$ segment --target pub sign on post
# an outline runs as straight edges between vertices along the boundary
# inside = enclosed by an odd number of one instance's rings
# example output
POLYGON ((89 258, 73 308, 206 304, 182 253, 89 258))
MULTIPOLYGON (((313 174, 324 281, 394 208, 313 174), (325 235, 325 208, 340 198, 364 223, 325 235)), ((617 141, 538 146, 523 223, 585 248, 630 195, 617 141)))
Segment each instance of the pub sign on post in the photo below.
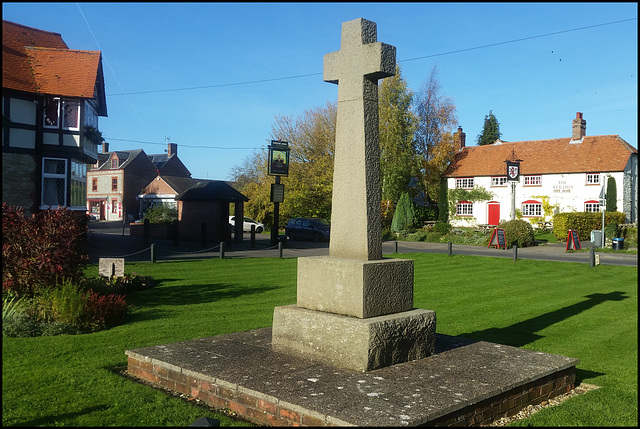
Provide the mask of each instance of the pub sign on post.
POLYGON ((272 140, 269 146, 268 167, 268 175, 279 176, 288 176, 289 160, 289 153, 288 142, 278 141, 272 140))

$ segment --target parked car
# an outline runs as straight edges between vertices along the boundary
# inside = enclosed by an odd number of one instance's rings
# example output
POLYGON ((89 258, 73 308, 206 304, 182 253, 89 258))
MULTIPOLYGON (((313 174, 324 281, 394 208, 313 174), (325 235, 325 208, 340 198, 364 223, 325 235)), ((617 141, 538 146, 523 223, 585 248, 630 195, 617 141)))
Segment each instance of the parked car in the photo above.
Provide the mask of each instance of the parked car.
POLYGON ((291 240, 298 239, 310 239, 318 242, 324 240, 329 241, 330 235, 330 223, 323 219, 319 218, 292 218, 286 225, 285 230, 287 238, 291 240))
MULTIPOLYGON (((244 217, 243 226, 243 232, 251 232, 251 226, 255 224, 255 233, 262 233, 264 230, 264 225, 248 217, 244 217)), ((229 223, 232 227, 232 231, 234 231, 235 225, 235 216, 229 216, 229 223)))

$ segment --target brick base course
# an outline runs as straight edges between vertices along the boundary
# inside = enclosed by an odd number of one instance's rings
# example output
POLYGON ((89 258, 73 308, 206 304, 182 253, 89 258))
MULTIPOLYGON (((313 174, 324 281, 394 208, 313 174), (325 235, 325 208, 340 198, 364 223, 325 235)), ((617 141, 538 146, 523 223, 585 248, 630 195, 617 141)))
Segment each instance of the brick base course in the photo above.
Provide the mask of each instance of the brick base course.
MULTIPOLYGON (((241 418, 259 425, 280 426, 341 426, 350 424, 277 399, 277 398, 230 383, 186 370, 183 372, 178 368, 162 365, 157 363, 128 356, 128 373, 133 376, 159 386, 196 398, 213 407, 232 410, 241 418)), ((482 426, 504 417, 512 416, 529 405, 537 405, 549 399, 568 392, 574 388, 575 378, 575 368, 570 368, 518 387, 514 388, 495 397, 487 399, 423 424, 431 426, 482 426)))

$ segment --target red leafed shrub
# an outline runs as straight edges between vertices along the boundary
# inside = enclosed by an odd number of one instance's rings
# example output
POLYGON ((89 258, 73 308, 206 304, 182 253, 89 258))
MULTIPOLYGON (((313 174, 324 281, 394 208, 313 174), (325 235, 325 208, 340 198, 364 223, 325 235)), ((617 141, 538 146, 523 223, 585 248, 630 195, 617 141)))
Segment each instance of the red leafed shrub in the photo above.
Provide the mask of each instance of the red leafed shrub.
POLYGON ((82 325, 93 331, 107 329, 122 324, 126 316, 131 305, 127 304, 124 295, 119 295, 113 294, 103 295, 90 290, 84 295, 85 303, 82 319, 82 325))
POLYGON ((85 245, 88 230, 85 216, 62 207, 56 209, 44 210, 29 217, 24 215, 24 210, 14 208, 3 202, 2 209, 2 233, 3 237, 2 258, 2 269, 3 291, 11 290, 17 297, 34 295, 40 287, 53 287, 64 278, 77 279, 81 277, 88 261, 85 245))

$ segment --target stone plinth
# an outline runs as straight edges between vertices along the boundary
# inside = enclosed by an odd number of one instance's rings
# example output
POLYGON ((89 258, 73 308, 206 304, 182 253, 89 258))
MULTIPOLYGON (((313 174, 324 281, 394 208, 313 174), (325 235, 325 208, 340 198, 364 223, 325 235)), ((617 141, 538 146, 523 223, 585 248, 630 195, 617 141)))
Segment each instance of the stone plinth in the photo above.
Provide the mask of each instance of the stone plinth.
POLYGON ((307 257, 298 259, 297 288, 297 305, 300 307, 360 318, 374 317, 406 311, 413 309, 413 261, 404 259, 384 259, 372 261, 366 261, 327 257, 307 257))
POLYGON ((287 353, 319 361, 331 366, 361 372, 369 371, 430 356, 434 353, 436 318, 434 311, 417 309, 389 315, 362 319, 307 309, 292 305, 275 307, 272 332, 272 346, 274 351, 287 353))

